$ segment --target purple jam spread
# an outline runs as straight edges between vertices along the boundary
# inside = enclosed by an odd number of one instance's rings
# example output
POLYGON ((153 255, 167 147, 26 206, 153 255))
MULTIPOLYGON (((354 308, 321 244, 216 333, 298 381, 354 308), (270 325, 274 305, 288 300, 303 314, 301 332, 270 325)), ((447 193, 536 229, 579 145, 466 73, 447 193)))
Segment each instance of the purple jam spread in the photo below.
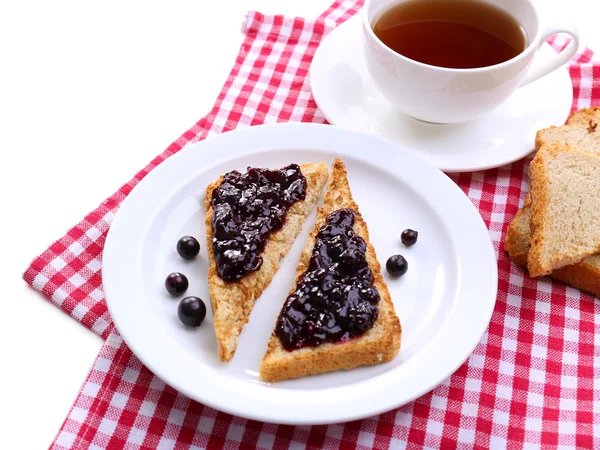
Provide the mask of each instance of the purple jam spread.
POLYGON ((251 168, 244 174, 234 171, 227 173, 219 186, 213 190, 211 202, 214 211, 212 221, 213 233, 212 244, 219 277, 226 281, 238 281, 249 272, 259 270, 263 261, 261 256, 267 239, 272 232, 279 230, 283 226, 288 209, 296 202, 305 198, 307 186, 307 181, 296 163, 278 170, 251 168))
POLYGON ((301 277, 294 292, 288 297, 281 312, 276 329, 276 333, 280 339, 284 348, 289 351, 305 347, 315 347, 325 342, 335 342, 344 341, 361 335, 372 327, 378 316, 377 304, 381 298, 373 285, 373 276, 366 259, 366 241, 353 231, 355 212, 350 209, 340 209, 330 214, 326 219, 326 223, 318 232, 308 269, 301 277))

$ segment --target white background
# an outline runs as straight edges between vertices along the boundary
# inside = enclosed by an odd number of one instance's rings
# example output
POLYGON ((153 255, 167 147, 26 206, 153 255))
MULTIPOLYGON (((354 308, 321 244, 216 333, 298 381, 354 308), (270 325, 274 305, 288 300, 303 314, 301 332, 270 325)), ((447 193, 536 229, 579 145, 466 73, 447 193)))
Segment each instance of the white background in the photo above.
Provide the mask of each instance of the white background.
MULTIPOLYGON (((247 9, 314 18, 330 4, 325 0, 257 0, 199 1, 183 0, 168 2, 132 0, 128 1, 26 0, 0 3, 0 200, 0 279, 2 291, 0 302, 0 434, 3 448, 46 448, 52 441, 75 398, 103 341, 24 284, 20 275, 32 259, 100 203, 194 123, 208 112, 229 72, 242 40, 240 27, 247 9)), ((593 0, 538 0, 543 7, 579 24, 583 42, 600 53, 600 30, 597 13, 590 10, 593 0)))

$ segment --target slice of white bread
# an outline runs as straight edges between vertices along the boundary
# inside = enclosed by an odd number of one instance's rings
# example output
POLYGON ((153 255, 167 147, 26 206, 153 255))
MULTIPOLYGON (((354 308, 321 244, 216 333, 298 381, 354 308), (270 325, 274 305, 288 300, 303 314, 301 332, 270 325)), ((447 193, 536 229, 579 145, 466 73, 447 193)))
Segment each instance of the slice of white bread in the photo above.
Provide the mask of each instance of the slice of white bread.
POLYGON ((561 145, 543 145, 530 165, 531 197, 531 246, 528 256, 528 269, 532 277, 550 274, 555 269, 579 262, 583 259, 600 251, 600 156, 561 145))
MULTIPOLYGON (((536 138, 536 151, 546 144, 561 144, 593 153, 599 153, 600 131, 590 129, 594 123, 600 123, 600 108, 587 108, 575 112, 570 116, 565 125, 558 127, 554 126, 538 131, 536 138)), ((510 259, 517 265, 527 266, 527 260, 530 247, 531 229, 530 225, 531 211, 531 199, 528 193, 523 207, 515 216, 508 227, 504 247, 510 259)), ((600 297, 600 254, 596 254, 582 260, 581 262, 554 270, 550 275, 553 278, 600 297)))
POLYGON ((214 326, 217 338, 219 358, 223 361, 230 361, 234 355, 242 328, 248 320, 255 301, 269 284, 279 267, 280 260, 286 255, 300 231, 304 221, 316 205, 327 182, 329 169, 325 163, 301 165, 301 171, 307 180, 306 199, 294 203, 287 212, 284 227, 268 236, 262 255, 263 262, 259 270, 249 273, 239 281, 231 282, 222 280, 218 275, 212 244, 213 230, 212 224, 213 212, 211 200, 213 190, 219 186, 223 177, 207 187, 205 199, 208 259, 209 257, 208 285, 213 314, 214 326))
MULTIPOLYGON (((600 254, 596 254, 583 259, 581 262, 554 270, 550 275, 553 278, 574 287, 590 293, 600 298, 600 254)), ((509 225, 506 236, 505 245, 505 250, 508 254, 509 258, 517 265, 526 266, 527 262, 530 245, 530 235, 531 231, 530 227, 531 209, 526 198, 525 205, 516 215, 509 225)))
POLYGON ((565 125, 558 127, 554 126, 540 130, 536 133, 536 151, 546 144, 560 144, 594 153, 600 154, 600 115, 600 108, 587 108, 576 112, 572 114, 565 125))
POLYGON ((331 172, 331 180, 325 196, 323 206, 319 208, 315 226, 309 237, 296 270, 296 283, 307 269, 312 254, 315 238, 330 213, 343 208, 350 208, 356 212, 354 231, 367 242, 366 258, 374 277, 374 285, 380 296, 378 307, 378 316, 372 328, 362 335, 349 341, 338 343, 324 343, 317 347, 307 347, 292 351, 288 351, 284 349, 277 334, 273 333, 261 365, 260 374, 263 381, 272 382, 343 369, 350 369, 363 365, 375 364, 393 359, 400 349, 401 329, 399 320, 395 313, 389 292, 381 274, 381 268, 372 245, 369 240, 367 227, 359 212, 350 192, 346 169, 341 160, 335 159, 331 172))

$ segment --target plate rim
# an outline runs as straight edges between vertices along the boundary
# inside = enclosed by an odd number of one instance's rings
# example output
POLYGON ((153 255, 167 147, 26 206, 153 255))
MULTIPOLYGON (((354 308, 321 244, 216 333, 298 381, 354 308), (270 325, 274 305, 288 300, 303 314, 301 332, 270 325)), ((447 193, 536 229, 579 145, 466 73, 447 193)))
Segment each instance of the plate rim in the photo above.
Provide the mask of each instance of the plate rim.
MULTIPOLYGON (((322 58, 322 53, 326 51, 326 45, 332 38, 337 33, 348 28, 362 26, 361 14, 359 13, 344 22, 335 28, 325 37, 316 50, 309 69, 310 88, 315 102, 326 119, 331 124, 353 131, 364 132, 346 123, 341 123, 337 116, 331 116, 331 110, 326 107, 327 103, 323 101, 324 96, 312 81, 320 77, 315 76, 315 69, 322 58)), ((454 173, 482 171, 502 167, 520 160, 535 152, 533 144, 531 149, 525 153, 520 152, 508 158, 488 163, 483 163, 462 167, 441 167, 432 161, 427 161, 446 173, 454 173)), ((571 112, 574 97, 572 80, 565 66, 557 68, 556 72, 562 72, 566 82, 568 79, 570 97, 564 115, 557 125, 561 125, 565 123, 571 112)), ((381 139, 388 140, 385 136, 373 133, 372 135, 381 139)), ((547 42, 543 42, 541 48, 552 48, 547 42)), ((389 139, 395 145, 402 146, 402 143, 389 139)))
MULTIPOLYGON (((110 226, 104 248, 102 278, 107 306, 116 328, 125 342, 145 366, 175 389, 208 406, 241 417, 273 423, 300 425, 325 424, 359 419, 391 410, 407 403, 432 390, 458 369, 472 353, 481 340, 490 322, 496 301, 498 282, 497 256, 487 228, 478 211, 470 200, 457 185, 440 171, 420 157, 389 142, 374 136, 330 125, 301 123, 285 123, 254 126, 231 131, 188 145, 162 163, 142 179, 133 189, 121 205, 110 226), (312 418, 307 415, 299 416, 293 414, 282 417, 277 410, 269 412, 250 409, 230 404, 221 403, 189 389, 160 368, 139 342, 139 333, 135 334, 121 314, 122 305, 117 302, 117 296, 113 292, 114 283, 111 279, 118 270, 117 264, 110 262, 121 256, 118 252, 113 252, 119 247, 112 243, 117 239, 129 208, 135 207, 135 197, 153 183, 155 179, 187 154, 197 151, 211 159, 210 149, 200 148, 214 146, 216 142, 224 144, 230 141, 255 142, 242 151, 237 148, 231 151, 233 156, 264 150, 264 144, 272 149, 299 148, 297 144, 293 142, 294 138, 303 139, 313 142, 313 148, 319 149, 319 141, 325 135, 332 139, 354 139, 371 141, 396 152, 404 153, 403 157, 435 176, 460 198, 466 209, 471 211, 474 226, 485 233, 486 242, 482 242, 482 257, 478 264, 488 263, 493 286, 483 286, 491 290, 486 294, 489 298, 485 316, 481 321, 477 330, 478 338, 465 347, 453 365, 446 368, 434 384, 415 391, 412 395, 390 405, 373 406, 359 411, 346 411, 324 417, 312 418), (275 134, 291 141, 287 145, 271 141, 275 134), (257 142, 262 142, 262 146, 258 146, 257 142)), ((223 152, 211 157, 216 161, 223 160, 223 152)), ((275 385, 268 388, 277 391, 282 390, 275 385)), ((345 151, 339 147, 338 153, 345 151)))

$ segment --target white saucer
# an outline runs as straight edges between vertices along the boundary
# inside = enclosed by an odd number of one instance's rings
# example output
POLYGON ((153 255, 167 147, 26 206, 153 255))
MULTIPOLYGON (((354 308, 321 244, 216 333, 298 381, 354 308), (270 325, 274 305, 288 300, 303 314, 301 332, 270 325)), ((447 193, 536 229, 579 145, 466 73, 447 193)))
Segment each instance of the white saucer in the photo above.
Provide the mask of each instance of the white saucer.
MULTIPOLYGON (((516 91, 508 101, 484 117, 468 123, 447 125, 426 123, 412 118, 396 111, 377 89, 371 80, 363 56, 360 16, 355 16, 332 31, 320 45, 314 57, 310 71, 312 91, 317 104, 331 124, 372 134, 397 144, 422 156, 432 164, 446 172, 474 171, 498 167, 520 159, 533 151, 536 131, 551 125, 561 125, 566 121, 572 105, 573 95, 572 83, 568 71, 564 67, 538 81, 516 91)), ((545 43, 536 58, 548 58, 555 51, 545 43)))

